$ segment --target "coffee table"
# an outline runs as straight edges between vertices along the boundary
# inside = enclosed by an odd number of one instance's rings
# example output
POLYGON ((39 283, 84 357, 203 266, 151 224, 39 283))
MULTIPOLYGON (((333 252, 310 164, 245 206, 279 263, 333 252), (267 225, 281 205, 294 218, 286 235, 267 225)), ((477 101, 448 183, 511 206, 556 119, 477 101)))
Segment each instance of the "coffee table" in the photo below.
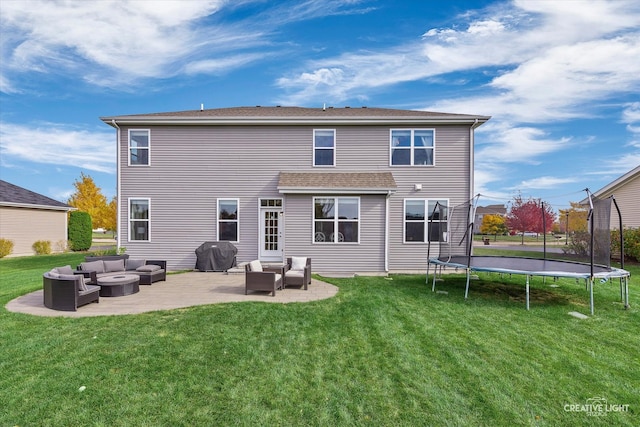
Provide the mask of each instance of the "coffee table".
POLYGON ((123 275, 109 276, 97 279, 98 286, 101 286, 100 292, 100 296, 105 297, 114 297, 130 295, 139 292, 139 276, 132 274, 121 274, 123 275))

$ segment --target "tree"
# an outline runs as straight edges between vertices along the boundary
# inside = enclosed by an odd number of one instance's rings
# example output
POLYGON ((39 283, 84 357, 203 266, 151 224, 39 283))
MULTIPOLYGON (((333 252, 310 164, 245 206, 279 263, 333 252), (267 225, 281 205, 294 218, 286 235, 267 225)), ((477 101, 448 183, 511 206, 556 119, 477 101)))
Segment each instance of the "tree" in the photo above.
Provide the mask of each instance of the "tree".
POLYGON ((107 199, 102 193, 99 187, 96 186, 92 178, 88 175, 81 174, 81 179, 74 182, 74 186, 77 191, 71 195, 67 202, 70 206, 76 207, 79 211, 86 212, 90 215, 92 222, 94 228, 106 228, 105 225, 108 221, 104 216, 109 212, 107 209, 107 199))
POLYGON ((481 233, 488 234, 496 236, 508 232, 508 229, 506 225, 505 219, 503 216, 495 214, 490 214, 488 215, 484 215, 480 229, 481 233))
POLYGON ((569 232, 576 232, 587 231, 587 225, 588 207, 575 202, 570 202, 571 208, 562 210, 559 210, 558 224, 561 231, 566 233, 569 232))
POLYGON ((514 201, 506 219, 509 229, 522 233, 524 243, 524 231, 530 231, 540 233, 546 233, 552 230, 556 215, 553 211, 550 205, 539 200, 529 199, 526 201, 519 195, 514 197, 514 201))
POLYGON ((117 200, 115 196, 105 207, 105 210, 102 216, 103 222, 104 220, 102 227, 106 230, 115 231, 117 227, 117 200))

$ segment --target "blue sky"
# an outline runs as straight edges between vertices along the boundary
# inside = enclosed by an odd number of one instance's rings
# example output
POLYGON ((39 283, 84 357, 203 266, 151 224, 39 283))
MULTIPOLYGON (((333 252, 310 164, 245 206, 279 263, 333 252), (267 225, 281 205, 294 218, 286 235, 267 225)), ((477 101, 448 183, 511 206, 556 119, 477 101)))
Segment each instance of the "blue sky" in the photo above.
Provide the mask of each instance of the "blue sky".
POLYGON ((488 115, 493 119, 476 130, 475 192, 483 195, 479 204, 505 203, 517 194, 542 199, 558 209, 585 198, 584 188, 595 191, 640 164, 640 4, 637 0, 405 1, 386 0, 228 1, 43 1, 3 0, 0 6, 0 168, 1 179, 65 202, 82 174, 90 175, 109 199, 116 193, 115 158, 115 131, 100 121, 99 116, 147 113, 236 106, 275 105, 314 107, 366 106, 488 115))

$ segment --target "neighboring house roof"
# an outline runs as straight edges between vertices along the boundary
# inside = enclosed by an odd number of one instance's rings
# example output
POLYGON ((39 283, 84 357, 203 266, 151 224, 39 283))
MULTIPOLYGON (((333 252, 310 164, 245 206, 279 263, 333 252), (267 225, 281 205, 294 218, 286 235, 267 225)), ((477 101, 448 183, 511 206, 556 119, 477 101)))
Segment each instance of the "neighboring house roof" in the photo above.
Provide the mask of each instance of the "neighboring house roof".
POLYGON ((2 180, 0 180, 0 206, 19 207, 58 210, 74 210, 74 208, 66 204, 37 193, 31 191, 2 180))
MULTIPOLYGON (((637 177, 640 176, 640 165, 628 172, 605 186, 591 194, 599 198, 605 198, 610 196, 615 193, 616 189, 621 187, 637 177)), ((587 197, 580 201, 580 205, 585 205, 589 203, 589 198, 587 197)))
POLYGON ((395 192, 397 186, 391 172, 375 173, 320 173, 316 172, 304 173, 297 173, 281 172, 279 178, 279 182, 277 187, 280 193, 303 193, 322 192, 326 194, 334 193, 381 194, 386 194, 395 192))
POLYGON ((427 122, 434 123, 483 123, 490 119, 490 116, 469 115, 410 110, 402 110, 382 108, 370 108, 366 107, 354 108, 347 107, 341 108, 328 107, 324 108, 286 107, 277 106, 273 107, 254 106, 256 107, 239 107, 172 112, 100 117, 102 121, 113 126, 116 124, 125 125, 162 123, 167 124, 231 124, 235 123, 250 124, 269 124, 322 123, 328 122, 335 123, 346 122, 350 123, 367 124, 427 122))
POLYGON ((482 206, 478 206, 476 209, 476 215, 481 214, 489 214, 506 215, 506 207, 500 204, 496 204, 494 205, 482 206))

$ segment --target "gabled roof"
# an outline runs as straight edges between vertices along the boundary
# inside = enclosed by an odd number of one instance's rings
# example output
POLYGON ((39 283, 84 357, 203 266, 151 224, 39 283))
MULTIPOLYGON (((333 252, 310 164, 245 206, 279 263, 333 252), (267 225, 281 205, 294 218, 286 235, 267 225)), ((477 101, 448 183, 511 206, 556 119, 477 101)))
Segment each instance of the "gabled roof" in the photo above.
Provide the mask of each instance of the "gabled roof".
POLYGON ((66 204, 58 201, 15 185, 0 179, 0 206, 20 207, 69 211, 76 209, 66 204))
MULTIPOLYGON (((595 196, 601 198, 605 198, 613 194, 615 190, 622 186, 626 184, 630 181, 640 176, 640 166, 638 166, 633 169, 600 189, 592 193, 595 196)), ((588 203, 588 196, 579 203, 583 205, 588 203)))
POLYGON ((373 173, 323 173, 319 172, 299 173, 281 172, 279 178, 279 182, 277 187, 280 193, 288 193, 309 194, 313 193, 334 194, 388 194, 396 191, 397 185, 391 172, 373 173))
POLYGON ((113 126, 115 125, 172 124, 201 124, 205 125, 230 124, 304 124, 334 123, 363 124, 435 123, 448 123, 481 124, 489 120, 489 116, 444 113, 413 110, 407 110, 365 107, 352 108, 348 107, 340 108, 329 107, 323 108, 283 107, 279 106, 271 107, 254 106, 256 107, 239 107, 142 114, 100 117, 102 121, 113 126))

